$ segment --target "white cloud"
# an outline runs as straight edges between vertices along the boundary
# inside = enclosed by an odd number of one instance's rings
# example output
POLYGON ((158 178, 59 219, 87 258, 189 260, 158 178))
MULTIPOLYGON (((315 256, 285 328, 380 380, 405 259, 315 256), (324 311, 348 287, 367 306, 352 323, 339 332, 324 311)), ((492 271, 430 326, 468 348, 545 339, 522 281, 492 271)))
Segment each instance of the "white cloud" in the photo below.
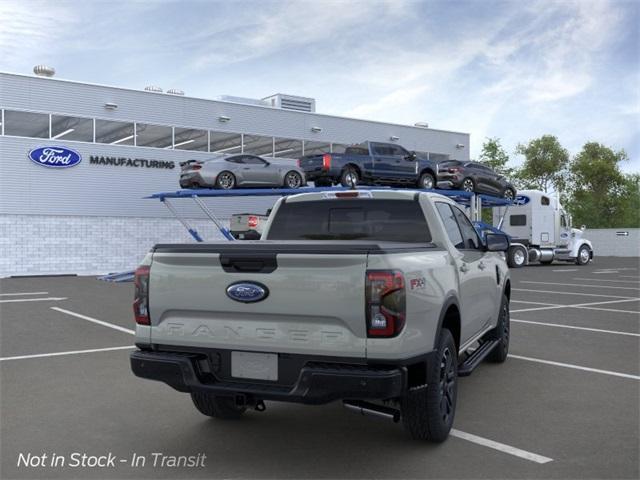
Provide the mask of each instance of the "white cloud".
POLYGON ((0 58, 2 58, 2 69, 20 71, 24 68, 26 62, 41 59, 43 63, 47 63, 50 56, 58 51, 57 45, 72 33, 74 29, 70 28, 77 19, 73 12, 62 3, 42 1, 0 0, 0 58))

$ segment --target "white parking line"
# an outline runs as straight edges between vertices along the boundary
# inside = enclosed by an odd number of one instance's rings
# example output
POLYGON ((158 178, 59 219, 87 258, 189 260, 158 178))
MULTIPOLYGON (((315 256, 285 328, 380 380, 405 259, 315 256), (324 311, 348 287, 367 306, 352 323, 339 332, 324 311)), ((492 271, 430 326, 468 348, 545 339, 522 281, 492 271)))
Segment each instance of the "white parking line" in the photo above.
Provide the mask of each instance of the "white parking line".
POLYGON ((451 429, 450 435, 470 442, 496 450, 521 458, 540 464, 544 464, 553 461, 553 459, 501 443, 465 432, 455 429, 451 429))
POLYGON ((637 279, 640 278, 636 275, 632 276, 633 275, 621 275, 618 277, 623 278, 630 278, 637 279))
POLYGON ((512 299, 511 298, 510 303, 520 303, 537 305, 552 306, 562 306, 564 305, 549 303, 537 302, 518 300, 512 299))
POLYGON ((25 302, 48 301, 58 301, 65 300, 68 298, 66 297, 47 297, 45 298, 35 298, 23 299, 25 298, 19 299, 4 299, 0 300, 0 303, 12 303, 25 302))
POLYGON ((21 292, 17 293, 1 293, 0 296, 17 296, 36 295, 47 295, 50 293, 48 292, 21 292))
POLYGON ((623 299, 607 301, 592 302, 579 304, 563 305, 552 305, 548 306, 531 308, 523 309, 511 310, 511 313, 546 310, 566 308, 576 308, 595 309, 600 310, 621 312, 628 313, 638 313, 638 312, 627 310, 622 310, 604 309, 594 306, 601 305, 617 303, 621 303, 640 300, 640 298, 626 298, 628 299, 623 299))
POLYGON ((569 325, 541 322, 514 319, 510 319, 511 322, 530 324, 543 326, 563 328, 581 330, 594 332, 631 336, 640 337, 640 333, 636 333, 616 331, 610 330, 600 329, 585 327, 581 327, 569 325))
POLYGON ((604 374, 612 376, 627 378, 635 380, 640 380, 640 376, 623 373, 619 372, 597 369, 577 365, 558 362, 523 356, 510 354, 509 353, 508 357, 522 360, 545 364, 590 372, 604 374))
POLYGON ((581 284, 559 283, 548 282, 532 281, 520 281, 519 283, 535 284, 552 285, 571 286, 591 288, 602 288, 613 289, 636 290, 640 290, 640 287, 626 287, 603 285, 591 285, 581 284))
POLYGON ((530 289, 512 288, 512 291, 518 291, 538 293, 558 294, 563 295, 574 295, 578 296, 599 297, 613 298, 624 299, 630 299, 635 300, 638 298, 633 297, 613 295, 609 295, 588 293, 566 292, 530 289))
POLYGON ((633 314, 640 315, 640 312, 632 310, 628 310, 614 309, 596 307, 586 306, 577 306, 575 307, 571 307, 574 308, 592 310, 619 313, 633 314))
POLYGON ((133 346, 110 347, 106 348, 92 349, 72 351, 58 352, 41 354, 25 355, 20 356, 4 357, 0 358, 0 361, 6 361, 37 358, 81 354, 99 352, 132 349, 137 348, 133 346))
POLYGON ((90 322, 110 328, 127 333, 132 335, 136 334, 134 330, 129 329, 110 323, 90 317, 74 312, 60 308, 56 307, 51 307, 51 309, 56 311, 70 315, 90 322))
POLYGON ((556 270, 552 270, 552 272, 570 272, 579 271, 579 269, 554 269, 556 270))
POLYGON ((620 280, 600 279, 584 278, 578 277, 574 277, 573 280, 580 280, 597 281, 604 282, 625 283, 640 283, 639 279, 635 281, 631 280, 620 280))

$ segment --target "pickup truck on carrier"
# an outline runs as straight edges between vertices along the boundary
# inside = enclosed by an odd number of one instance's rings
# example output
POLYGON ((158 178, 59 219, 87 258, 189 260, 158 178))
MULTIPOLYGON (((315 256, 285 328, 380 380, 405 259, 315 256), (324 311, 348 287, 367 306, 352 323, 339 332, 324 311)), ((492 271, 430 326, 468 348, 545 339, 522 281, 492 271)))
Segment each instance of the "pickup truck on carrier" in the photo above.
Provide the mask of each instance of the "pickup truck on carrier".
POLYGON ((404 185, 426 189, 436 188, 437 178, 437 166, 436 162, 417 156, 415 152, 411 152, 396 144, 373 142, 362 142, 364 143, 348 146, 343 154, 335 153, 328 153, 305 156, 299 160, 298 164, 304 171, 307 181, 314 181, 316 186, 330 186, 338 183, 347 188, 361 184, 392 185, 404 185))
POLYGON ((197 409, 207 417, 238 418, 249 408, 265 410, 264 400, 322 404, 341 399, 350 410, 401 421, 414 438, 444 441, 451 428, 455 414, 458 376, 468 375, 485 358, 498 363, 506 359, 509 342, 509 317, 510 279, 503 252, 509 248, 507 236, 488 233, 483 244, 463 211, 451 200, 437 193, 395 190, 347 191, 305 193, 282 198, 275 204, 260 241, 155 245, 136 272, 134 306, 137 350, 131 356, 131 368, 138 377, 161 381, 182 392, 189 392, 197 409))

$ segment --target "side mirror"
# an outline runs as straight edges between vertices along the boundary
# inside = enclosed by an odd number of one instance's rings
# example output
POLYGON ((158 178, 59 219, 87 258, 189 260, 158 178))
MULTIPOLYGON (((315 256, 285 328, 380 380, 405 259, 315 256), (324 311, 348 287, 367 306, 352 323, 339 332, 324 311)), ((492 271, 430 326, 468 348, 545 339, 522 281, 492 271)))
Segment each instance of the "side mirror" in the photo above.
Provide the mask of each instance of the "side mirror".
POLYGON ((411 151, 405 158, 406 160, 411 161, 415 161, 417 157, 415 151, 411 151))
POLYGON ((586 230, 586 225, 581 225, 581 228, 579 228, 583 231, 586 230))
POLYGON ((485 233, 485 247, 486 251, 500 251, 504 252, 508 250, 510 243, 508 235, 493 233, 485 233))

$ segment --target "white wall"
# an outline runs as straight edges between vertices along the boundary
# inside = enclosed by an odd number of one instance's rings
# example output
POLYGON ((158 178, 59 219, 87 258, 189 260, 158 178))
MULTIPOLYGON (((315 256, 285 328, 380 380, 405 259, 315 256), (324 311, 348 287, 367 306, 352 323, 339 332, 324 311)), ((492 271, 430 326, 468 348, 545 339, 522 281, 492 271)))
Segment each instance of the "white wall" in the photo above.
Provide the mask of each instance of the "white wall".
POLYGON ((617 229, 587 229, 584 236, 593 243, 594 250, 594 256, 640 257, 640 229, 619 228, 617 229), (628 232, 628 236, 623 236, 616 233, 628 232))
MULTIPOLYGON (((94 275, 133 270, 153 245, 157 243, 182 243, 194 241, 184 227, 175 219, 161 218, 103 217, 37 215, 0 215, 0 277, 15 275, 46 275, 65 274, 94 275)), ((190 222, 206 241, 225 240, 209 221, 194 221, 190 222)))

